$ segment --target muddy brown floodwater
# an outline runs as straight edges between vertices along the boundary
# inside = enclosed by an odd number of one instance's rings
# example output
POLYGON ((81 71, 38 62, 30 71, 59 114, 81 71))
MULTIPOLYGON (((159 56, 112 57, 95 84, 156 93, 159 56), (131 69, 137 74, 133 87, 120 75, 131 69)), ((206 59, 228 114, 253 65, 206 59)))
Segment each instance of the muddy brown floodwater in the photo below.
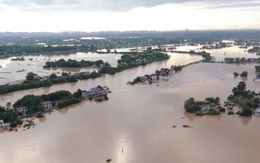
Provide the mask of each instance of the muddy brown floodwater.
POLYGON ((46 115, 44 119, 35 119, 36 127, 28 130, 18 129, 18 132, 1 132, 0 137, 0 162, 17 163, 75 163, 101 163, 110 158, 114 163, 189 163, 193 162, 204 163, 242 163, 246 162, 255 163, 259 162, 260 140, 260 118, 253 116, 249 118, 240 117, 236 115, 230 116, 223 114, 219 116, 209 116, 197 117, 184 112, 183 102, 190 97, 201 99, 210 96, 219 96, 223 102, 231 92, 232 88, 244 79, 233 77, 233 72, 249 71, 249 77, 245 80, 248 89, 260 92, 260 83, 252 81, 255 76, 254 64, 240 65, 215 64, 203 63, 197 64, 187 67, 180 72, 172 76, 169 81, 151 85, 126 85, 126 82, 133 79, 137 76, 152 72, 162 67, 169 67, 173 64, 184 64, 202 59, 200 57, 183 54, 172 54, 171 60, 158 62, 124 71, 115 75, 108 75, 92 80, 80 81, 76 83, 56 85, 49 88, 44 88, 22 91, 0 96, 2 106, 8 101, 13 102, 27 94, 39 94, 48 93, 63 89, 73 92, 79 88, 86 89, 98 85, 107 85, 112 91, 107 102, 100 103, 85 101, 81 103, 46 115), (182 125, 189 125, 193 128, 183 128, 182 125))

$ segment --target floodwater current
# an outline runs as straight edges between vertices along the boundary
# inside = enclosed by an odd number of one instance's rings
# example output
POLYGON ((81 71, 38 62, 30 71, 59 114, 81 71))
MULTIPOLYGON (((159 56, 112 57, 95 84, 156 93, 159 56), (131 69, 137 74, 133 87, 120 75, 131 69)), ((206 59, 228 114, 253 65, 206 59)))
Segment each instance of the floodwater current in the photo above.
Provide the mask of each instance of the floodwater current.
MULTIPOLYGON (((193 162, 204 163, 230 163, 259 162, 260 140, 260 118, 255 116, 248 118, 224 114, 217 116, 208 116, 198 117, 184 112, 183 103, 190 97, 200 100, 210 96, 219 96, 223 103, 231 92, 232 88, 242 80, 246 82, 248 89, 260 92, 260 83, 254 82, 255 74, 254 64, 237 65, 213 63, 201 63, 192 65, 173 75, 169 81, 150 85, 127 85, 126 82, 138 76, 153 72, 158 69, 200 60, 202 57, 171 53, 171 59, 127 70, 114 75, 105 75, 100 78, 80 81, 76 83, 55 85, 49 88, 42 88, 22 91, 0 96, 1 106, 9 102, 13 102, 27 94, 34 94, 38 95, 65 89, 73 92, 79 89, 88 89, 97 85, 107 85, 112 92, 109 96, 109 101, 101 103, 86 101, 45 115, 45 119, 32 118, 37 125, 33 128, 28 129, 19 128, 17 132, 0 131, 0 162, 9 163, 101 163, 110 158, 115 163, 189 163, 193 162), (249 75, 247 79, 232 77, 235 71, 239 72, 248 71, 249 75), (193 128, 183 128, 182 125, 189 125, 193 128)), ((228 54, 233 55, 235 49, 237 55, 249 55, 242 52, 237 47, 224 49, 228 54)), ((108 62, 116 62, 117 56, 108 54, 101 57, 107 57, 108 62)), ((13 66, 14 62, 6 63, 6 68, 13 66)), ((217 57, 223 57, 222 52, 213 55, 217 57)), ((20 79, 24 78, 24 74, 13 78, 20 79)), ((26 73, 34 68, 25 67, 26 73)), ((15 62, 19 63, 28 64, 22 62, 15 62)))

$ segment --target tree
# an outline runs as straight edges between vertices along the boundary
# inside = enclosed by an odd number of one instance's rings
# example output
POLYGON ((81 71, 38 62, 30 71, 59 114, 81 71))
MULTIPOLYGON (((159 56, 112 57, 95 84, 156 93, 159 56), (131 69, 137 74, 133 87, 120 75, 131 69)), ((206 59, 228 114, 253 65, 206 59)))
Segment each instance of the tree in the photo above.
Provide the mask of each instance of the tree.
POLYGON ((242 112, 241 111, 240 116, 252 116, 252 111, 248 106, 244 106, 246 107, 243 107, 242 112))
POLYGON ((243 71, 240 75, 242 77, 247 77, 248 73, 247 71, 243 71))
POLYGON ((243 81, 239 82, 239 83, 237 87, 238 90, 243 91, 246 89, 246 85, 244 81, 243 81))
POLYGON ((82 96, 82 90, 80 89, 78 89, 77 92, 73 93, 73 97, 77 98, 81 98, 82 96))
POLYGON ((185 101, 184 106, 185 110, 188 112, 193 113, 197 112, 199 109, 199 107, 194 99, 195 98, 189 98, 189 99, 185 101))
POLYGON ((64 72, 62 72, 62 76, 66 76, 65 77, 69 75, 68 73, 64 72))
POLYGON ((50 75, 51 80, 52 79, 56 79, 57 77, 57 75, 53 73, 50 75))
POLYGON ((11 102, 7 102, 6 107, 7 110, 11 110, 11 105, 12 107, 11 102))
POLYGON ((28 72, 30 73, 27 73, 26 79, 29 80, 34 80, 34 77, 36 74, 32 72, 28 72))
POLYGON ((207 101, 211 103, 213 103, 217 105, 219 104, 220 100, 220 98, 219 97, 213 98, 215 97, 209 97, 204 100, 207 101))

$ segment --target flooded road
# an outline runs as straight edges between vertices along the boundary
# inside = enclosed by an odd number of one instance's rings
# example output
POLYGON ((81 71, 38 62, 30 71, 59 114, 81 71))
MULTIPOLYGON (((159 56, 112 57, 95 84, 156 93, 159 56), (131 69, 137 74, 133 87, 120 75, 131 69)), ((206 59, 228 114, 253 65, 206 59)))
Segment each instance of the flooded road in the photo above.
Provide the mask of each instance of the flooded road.
POLYGON ((104 162, 110 158, 116 163, 170 163, 174 162, 187 163, 193 162, 206 163, 227 163, 234 162, 241 163, 248 162, 252 163, 259 162, 260 156, 258 152, 260 148, 259 136, 260 118, 253 116, 249 118, 243 118, 236 115, 230 116, 223 114, 219 116, 211 116, 197 117, 184 112, 183 103, 190 97, 200 100, 210 96, 220 96, 222 103, 231 92, 232 88, 238 84, 240 80, 245 80, 248 89, 260 92, 260 83, 252 81, 255 76, 254 64, 239 65, 200 63, 185 68, 180 72, 172 76, 169 81, 151 85, 125 85, 127 81, 132 80, 137 76, 153 72, 157 69, 174 65, 184 64, 202 59, 198 56, 191 56, 184 54, 171 54, 171 60, 153 63, 148 65, 127 70, 114 75, 105 75, 100 78, 82 81, 72 84, 55 85, 49 88, 34 89, 12 93, 4 96, 0 96, 1 105, 5 105, 8 101, 13 102, 27 94, 39 94, 48 93, 63 89, 73 92, 79 88, 86 89, 98 85, 104 85, 109 86, 112 92, 109 96, 109 101, 102 103, 86 101, 76 105, 47 114, 43 119, 35 119, 36 127, 28 130, 18 129, 18 132, 0 132, 0 162, 17 163, 47 163, 95 163, 104 162), (235 71, 239 72, 248 71, 248 80, 232 77, 235 71), (192 128, 182 128, 184 124, 192 126, 192 128))

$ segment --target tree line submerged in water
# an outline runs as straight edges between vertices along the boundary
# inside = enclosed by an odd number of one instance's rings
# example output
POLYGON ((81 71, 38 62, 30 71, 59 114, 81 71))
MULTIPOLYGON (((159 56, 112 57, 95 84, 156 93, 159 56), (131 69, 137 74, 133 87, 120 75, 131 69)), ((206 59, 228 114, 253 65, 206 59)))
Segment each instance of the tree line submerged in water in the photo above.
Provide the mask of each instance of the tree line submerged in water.
POLYGON ((229 102, 225 102, 225 107, 221 107, 220 102, 220 98, 216 97, 216 98, 211 97, 207 98, 203 101, 195 101, 195 99, 191 97, 192 98, 190 98, 184 102, 184 108, 186 112, 193 113, 198 116, 207 115, 219 115, 220 113, 221 112, 225 112, 226 110, 230 111, 227 113, 231 114, 235 114, 232 109, 234 108, 228 106, 236 106, 240 109, 239 110, 236 114, 240 115, 241 116, 252 116, 253 112, 255 112, 258 107, 259 109, 260 100, 259 95, 260 97, 260 93, 257 93, 253 91, 247 90, 246 89, 246 85, 244 81, 241 81, 237 86, 232 89, 232 94, 227 97, 229 98, 227 98, 229 102))
POLYGON ((49 87, 55 84, 61 83, 76 82, 79 80, 87 80, 87 79, 100 77, 104 74, 114 74, 120 72, 124 70, 143 65, 158 61, 166 60, 170 58, 170 56, 166 54, 162 53, 154 53, 152 52, 148 54, 144 53, 145 54, 130 55, 126 54, 122 56, 118 63, 117 67, 112 67, 109 63, 105 62, 105 64, 102 60, 94 61, 78 61, 72 60, 64 61, 66 60, 61 60, 54 62, 46 62, 48 67, 55 67, 60 66, 64 67, 68 66, 70 67, 77 66, 75 67, 82 66, 92 65, 94 64, 98 66, 98 72, 94 71, 90 73, 86 73, 72 74, 63 72, 61 77, 56 75, 57 74, 52 74, 45 78, 38 76, 32 72, 28 73, 25 80, 21 83, 12 84, 4 85, 0 85, 0 94, 5 94, 21 90, 25 90, 35 88, 45 87, 49 87))

